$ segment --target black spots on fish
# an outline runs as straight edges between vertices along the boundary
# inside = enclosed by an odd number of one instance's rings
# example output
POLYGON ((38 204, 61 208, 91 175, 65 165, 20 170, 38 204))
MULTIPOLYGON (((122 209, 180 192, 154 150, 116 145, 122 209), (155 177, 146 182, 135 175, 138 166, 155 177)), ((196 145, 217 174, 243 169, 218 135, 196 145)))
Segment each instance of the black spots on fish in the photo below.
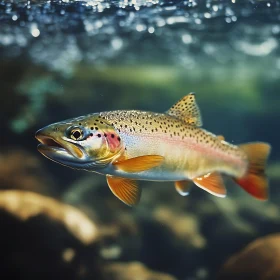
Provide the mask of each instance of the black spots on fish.
POLYGON ((83 123, 79 123, 80 127, 82 124, 83 123))
POLYGON ((117 139, 120 143, 121 140, 120 137, 118 135, 117 139))
POLYGON ((101 135, 101 134, 97 134, 97 135, 100 139, 101 135))
POLYGON ((91 138, 93 135, 93 133, 90 133, 91 138))
POLYGON ((90 127, 91 130, 95 129, 93 128, 95 127, 90 127))
POLYGON ((98 130, 98 127, 95 127, 95 130, 98 130))
MULTIPOLYGON (((104 115, 102 114, 101 114, 96 118, 105 120, 106 119, 104 115)), ((96 121, 98 121, 97 119, 96 121)))
POLYGON ((105 132, 104 135, 105 139, 107 136, 107 134, 105 132))

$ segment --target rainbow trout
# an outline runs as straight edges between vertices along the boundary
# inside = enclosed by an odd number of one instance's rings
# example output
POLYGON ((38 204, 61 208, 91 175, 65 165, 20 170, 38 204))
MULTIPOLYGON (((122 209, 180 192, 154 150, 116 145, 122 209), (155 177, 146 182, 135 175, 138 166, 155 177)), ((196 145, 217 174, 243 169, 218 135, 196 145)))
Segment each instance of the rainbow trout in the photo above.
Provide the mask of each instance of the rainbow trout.
POLYGON ((108 185, 115 196, 130 206, 137 204, 140 198, 141 191, 137 184, 137 180, 160 181, 174 181, 176 190, 182 195, 188 195, 192 182, 199 187, 216 196, 225 197, 226 190, 220 173, 229 175, 246 191, 253 196, 261 200, 268 199, 268 183, 264 172, 267 158, 270 152, 270 145, 262 142, 249 143, 237 146, 226 142, 222 136, 217 136, 201 128, 202 122, 199 109, 196 103, 194 93, 189 93, 164 113, 160 113, 132 110, 123 110, 95 113, 52 124, 37 131, 35 136, 40 143, 37 148, 44 156, 62 165, 106 175, 108 185))

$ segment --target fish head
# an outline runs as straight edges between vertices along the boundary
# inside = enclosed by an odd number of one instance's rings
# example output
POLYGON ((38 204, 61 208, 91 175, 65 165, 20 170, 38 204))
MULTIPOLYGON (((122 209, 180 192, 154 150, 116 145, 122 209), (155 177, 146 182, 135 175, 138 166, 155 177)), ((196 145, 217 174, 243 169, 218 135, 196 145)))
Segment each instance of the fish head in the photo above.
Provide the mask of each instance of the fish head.
POLYGON ((124 147, 117 131, 112 124, 109 123, 98 114, 91 115, 60 122, 49 125, 37 131, 35 135, 36 139, 41 143, 38 146, 38 151, 48 158, 63 165, 78 169, 83 169, 91 171, 105 167, 122 154, 124 147))

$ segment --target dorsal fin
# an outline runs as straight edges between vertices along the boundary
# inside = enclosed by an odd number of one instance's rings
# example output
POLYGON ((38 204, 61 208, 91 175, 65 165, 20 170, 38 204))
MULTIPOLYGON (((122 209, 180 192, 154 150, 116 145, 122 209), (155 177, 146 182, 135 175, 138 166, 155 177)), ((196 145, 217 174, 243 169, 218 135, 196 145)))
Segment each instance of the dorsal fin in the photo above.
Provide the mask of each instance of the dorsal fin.
POLYGON ((202 126, 202 121, 199 108, 197 104, 196 105, 195 95, 194 93, 190 93, 184 97, 171 107, 166 113, 170 115, 185 121, 188 124, 199 127, 202 126))

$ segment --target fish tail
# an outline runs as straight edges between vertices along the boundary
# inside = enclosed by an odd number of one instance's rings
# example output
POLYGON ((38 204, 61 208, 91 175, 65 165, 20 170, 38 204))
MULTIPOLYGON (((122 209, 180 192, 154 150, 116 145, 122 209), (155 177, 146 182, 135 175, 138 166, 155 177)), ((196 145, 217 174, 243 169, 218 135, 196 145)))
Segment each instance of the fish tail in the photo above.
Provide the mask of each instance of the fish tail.
POLYGON ((248 158, 249 165, 246 173, 243 177, 239 178, 235 178, 236 183, 240 185, 243 189, 254 197, 261 200, 268 200, 268 180, 265 173, 266 162, 270 152, 271 148, 269 144, 260 142, 253 143, 243 144, 239 146, 246 154, 248 158))

